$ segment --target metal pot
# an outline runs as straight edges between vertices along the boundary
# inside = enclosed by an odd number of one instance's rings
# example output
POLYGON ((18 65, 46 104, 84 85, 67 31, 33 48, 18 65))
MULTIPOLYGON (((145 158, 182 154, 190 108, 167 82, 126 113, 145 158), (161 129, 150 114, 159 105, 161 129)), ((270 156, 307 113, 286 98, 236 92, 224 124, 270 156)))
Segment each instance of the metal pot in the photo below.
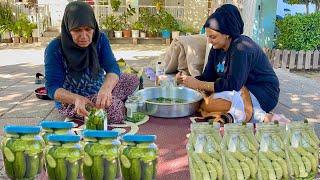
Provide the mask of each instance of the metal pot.
POLYGON ((202 95, 198 92, 192 89, 184 87, 151 87, 149 88, 143 89, 136 92, 135 95, 142 97, 142 106, 139 106, 139 110, 149 115, 158 117, 169 118, 183 117, 188 116, 194 113, 199 108, 200 102, 202 99, 202 95), (177 98, 182 99, 187 101, 184 103, 162 103, 146 101, 152 99, 161 97, 168 98, 177 98))

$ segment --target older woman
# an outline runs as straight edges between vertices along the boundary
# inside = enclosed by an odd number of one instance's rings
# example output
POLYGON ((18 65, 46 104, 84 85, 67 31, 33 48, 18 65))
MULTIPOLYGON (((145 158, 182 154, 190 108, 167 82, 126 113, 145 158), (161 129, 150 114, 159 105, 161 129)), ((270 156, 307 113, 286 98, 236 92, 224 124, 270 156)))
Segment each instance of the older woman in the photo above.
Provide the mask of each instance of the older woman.
POLYGON ((272 115, 268 113, 277 105, 280 91, 278 79, 267 57, 261 48, 253 40, 246 36, 242 35, 244 24, 238 9, 234 5, 226 4, 216 10, 207 20, 204 26, 208 40, 213 45, 209 55, 208 62, 202 75, 194 78, 189 76, 182 75, 181 73, 177 74, 177 79, 186 86, 213 94, 203 102, 201 108, 203 115, 222 115, 217 120, 225 123, 234 122, 250 121, 253 119, 260 122, 266 122, 272 120, 272 115))
POLYGON ((75 1, 68 4, 65 10, 61 27, 61 35, 50 42, 45 51, 45 69, 46 83, 45 85, 48 90, 49 97, 56 100, 56 106, 61 114, 70 117, 83 119, 84 116, 88 115, 87 106, 91 106, 99 108, 105 108, 108 113, 108 120, 112 123, 121 123, 125 117, 125 113, 124 100, 135 91, 139 83, 138 79, 135 75, 121 74, 120 70, 113 54, 108 40, 105 34, 100 32, 94 14, 93 10, 87 3, 75 1))

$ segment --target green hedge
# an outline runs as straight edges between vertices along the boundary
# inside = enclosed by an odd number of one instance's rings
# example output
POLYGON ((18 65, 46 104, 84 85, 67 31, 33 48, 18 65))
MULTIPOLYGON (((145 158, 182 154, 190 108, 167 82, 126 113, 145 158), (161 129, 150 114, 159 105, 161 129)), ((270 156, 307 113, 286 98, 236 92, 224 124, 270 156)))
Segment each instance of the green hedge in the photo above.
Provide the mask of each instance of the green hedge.
POLYGON ((275 41, 276 47, 280 49, 299 50, 312 50, 320 48, 320 12, 307 15, 298 14, 293 16, 289 15, 284 18, 284 19, 276 21, 276 26, 278 30, 278 35, 275 41))

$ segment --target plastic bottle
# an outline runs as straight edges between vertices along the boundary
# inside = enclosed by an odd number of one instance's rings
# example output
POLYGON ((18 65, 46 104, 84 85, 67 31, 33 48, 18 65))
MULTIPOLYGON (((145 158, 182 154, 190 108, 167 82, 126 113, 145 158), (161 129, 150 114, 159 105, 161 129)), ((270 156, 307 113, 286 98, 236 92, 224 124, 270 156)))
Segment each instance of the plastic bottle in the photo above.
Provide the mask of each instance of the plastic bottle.
POLYGON ((157 86, 161 85, 159 83, 159 77, 163 75, 164 75, 164 68, 161 61, 158 61, 156 65, 156 78, 155 85, 157 86))

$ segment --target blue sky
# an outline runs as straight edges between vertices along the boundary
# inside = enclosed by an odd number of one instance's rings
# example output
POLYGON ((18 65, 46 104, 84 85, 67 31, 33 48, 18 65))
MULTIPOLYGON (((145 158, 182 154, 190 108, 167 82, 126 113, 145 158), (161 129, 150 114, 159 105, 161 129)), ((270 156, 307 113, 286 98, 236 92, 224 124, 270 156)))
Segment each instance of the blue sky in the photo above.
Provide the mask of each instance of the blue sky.
MULTIPOLYGON (((290 13, 292 14, 299 13, 305 13, 306 11, 306 6, 304 5, 292 5, 284 3, 283 0, 278 0, 277 7, 277 15, 284 16, 286 12, 284 10, 285 8, 290 9, 290 13)), ((314 12, 315 10, 315 5, 311 4, 309 6, 309 10, 310 12, 314 12)))

